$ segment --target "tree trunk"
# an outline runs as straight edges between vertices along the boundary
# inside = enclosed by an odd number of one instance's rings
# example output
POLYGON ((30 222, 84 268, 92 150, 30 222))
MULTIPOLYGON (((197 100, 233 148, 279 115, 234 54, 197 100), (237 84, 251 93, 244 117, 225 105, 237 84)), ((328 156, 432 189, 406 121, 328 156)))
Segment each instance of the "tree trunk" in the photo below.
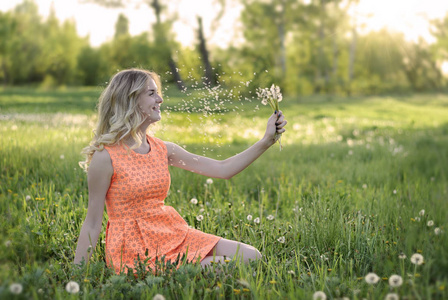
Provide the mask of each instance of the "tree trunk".
MULTIPOLYGON (((167 36, 166 32, 160 32, 156 34, 159 38, 161 43, 166 47, 169 54, 168 57, 168 64, 173 76, 174 81, 179 90, 184 90, 185 86, 181 77, 176 63, 173 58, 171 49, 166 37, 167 36)), ((153 0, 149 5, 154 9, 156 16, 156 22, 157 26, 155 27, 159 30, 163 31, 163 26, 161 26, 161 19, 160 15, 162 9, 159 0, 153 0)))
POLYGON ((351 86, 354 76, 354 66, 356 51, 357 40, 357 36, 356 25, 352 27, 352 40, 350 46, 349 58, 348 83, 348 87, 347 92, 350 97, 352 90, 351 86))
POLYGON ((198 32, 199 46, 199 50, 203 64, 204 68, 204 71, 203 84, 207 86, 211 86, 215 84, 214 79, 213 72, 209 59, 209 53, 206 47, 206 43, 203 31, 202 18, 198 16, 197 18, 198 24, 198 32))

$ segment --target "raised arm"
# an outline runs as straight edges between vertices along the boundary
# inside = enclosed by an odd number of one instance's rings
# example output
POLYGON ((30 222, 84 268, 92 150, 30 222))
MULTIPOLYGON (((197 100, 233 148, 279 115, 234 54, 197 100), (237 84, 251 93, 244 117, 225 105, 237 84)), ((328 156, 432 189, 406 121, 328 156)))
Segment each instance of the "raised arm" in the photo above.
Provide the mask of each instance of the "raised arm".
POLYGON ((221 161, 193 154, 185 150, 181 147, 171 142, 165 142, 168 152, 168 158, 170 166, 174 166, 200 174, 210 177, 228 179, 239 173, 247 167, 276 142, 275 133, 282 133, 285 131, 284 127, 287 122, 281 112, 278 112, 271 115, 268 121, 266 131, 264 137, 246 150, 236 155, 221 161))
POLYGON ((96 246, 99 235, 101 231, 105 200, 106 195, 110 185, 110 181, 113 174, 113 169, 109 153, 105 150, 99 152, 95 152, 90 163, 88 173, 88 184, 89 196, 88 211, 82 227, 78 241, 74 262, 75 264, 79 264, 83 259, 87 262, 96 246), (91 247, 89 253, 89 245, 91 247))

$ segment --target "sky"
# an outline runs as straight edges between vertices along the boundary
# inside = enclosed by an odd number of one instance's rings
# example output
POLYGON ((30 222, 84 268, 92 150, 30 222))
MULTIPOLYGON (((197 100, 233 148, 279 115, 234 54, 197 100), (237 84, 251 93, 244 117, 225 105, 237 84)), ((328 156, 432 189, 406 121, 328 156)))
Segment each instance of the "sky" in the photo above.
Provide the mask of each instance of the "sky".
MULTIPOLYGON (((420 35, 429 42, 434 41, 429 32, 428 19, 442 18, 448 13, 448 0, 360 0, 359 5, 350 11, 351 15, 356 13, 358 22, 364 25, 366 30, 378 30, 384 27, 403 32, 407 39, 417 41, 420 35)), ((39 12, 43 17, 47 17, 53 3, 57 16, 60 20, 75 19, 79 36, 90 36, 90 42, 92 46, 98 46, 102 43, 111 39, 114 34, 114 26, 120 12, 125 14, 129 19, 130 34, 135 35, 148 30, 155 19, 153 10, 145 4, 119 9, 106 8, 93 4, 82 4, 77 0, 35 0, 39 7, 39 12)), ((196 33, 197 25, 196 16, 203 16, 204 29, 208 44, 214 46, 223 47, 236 42, 240 28, 238 18, 241 7, 236 0, 227 0, 226 12, 215 31, 211 32, 211 24, 219 6, 213 0, 170 0, 168 2, 170 12, 177 12, 179 19, 174 25, 173 31, 177 35, 176 39, 184 45, 193 45, 196 40, 196 33)), ((7 11, 19 4, 23 0, 0 0, 0 11, 7 11)))

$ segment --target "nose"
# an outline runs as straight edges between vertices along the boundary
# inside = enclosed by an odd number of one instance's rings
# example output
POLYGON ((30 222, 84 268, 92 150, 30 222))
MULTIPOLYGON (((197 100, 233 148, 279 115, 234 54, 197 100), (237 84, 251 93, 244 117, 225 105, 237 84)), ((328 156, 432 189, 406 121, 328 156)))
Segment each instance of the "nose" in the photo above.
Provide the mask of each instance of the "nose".
POLYGON ((163 99, 158 93, 157 95, 157 99, 156 99, 158 103, 163 103, 163 99))

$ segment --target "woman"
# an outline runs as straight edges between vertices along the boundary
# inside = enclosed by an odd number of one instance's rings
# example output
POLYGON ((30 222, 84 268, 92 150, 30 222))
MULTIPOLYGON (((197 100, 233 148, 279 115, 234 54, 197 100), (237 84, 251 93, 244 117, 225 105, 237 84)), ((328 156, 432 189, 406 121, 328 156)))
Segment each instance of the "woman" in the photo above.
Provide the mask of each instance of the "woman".
POLYGON ((87 160, 81 164, 87 171, 89 196, 88 211, 79 236, 74 263, 78 264, 83 260, 87 261, 96 245, 101 230, 104 206, 106 204, 109 219, 106 231, 106 261, 118 273, 127 267, 132 268, 137 257, 141 259, 150 258, 149 262, 152 267, 156 257, 165 256, 166 261, 175 259, 179 255, 187 254, 187 261, 199 260, 204 267, 211 262, 223 262, 226 257, 242 258, 245 262, 261 258, 260 252, 252 246, 218 237, 191 228, 172 207, 163 205, 171 182, 167 165, 174 166, 210 177, 229 179, 243 170, 276 142, 275 133, 284 133, 286 122, 281 112, 274 113, 269 119, 264 137, 245 151, 223 161, 219 161, 190 153, 174 143, 162 141, 147 134, 149 125, 161 119, 160 107, 163 102, 159 77, 155 73, 138 69, 132 69, 119 72, 113 76, 109 84, 100 96, 98 108, 98 122, 93 141, 83 151, 87 160))

